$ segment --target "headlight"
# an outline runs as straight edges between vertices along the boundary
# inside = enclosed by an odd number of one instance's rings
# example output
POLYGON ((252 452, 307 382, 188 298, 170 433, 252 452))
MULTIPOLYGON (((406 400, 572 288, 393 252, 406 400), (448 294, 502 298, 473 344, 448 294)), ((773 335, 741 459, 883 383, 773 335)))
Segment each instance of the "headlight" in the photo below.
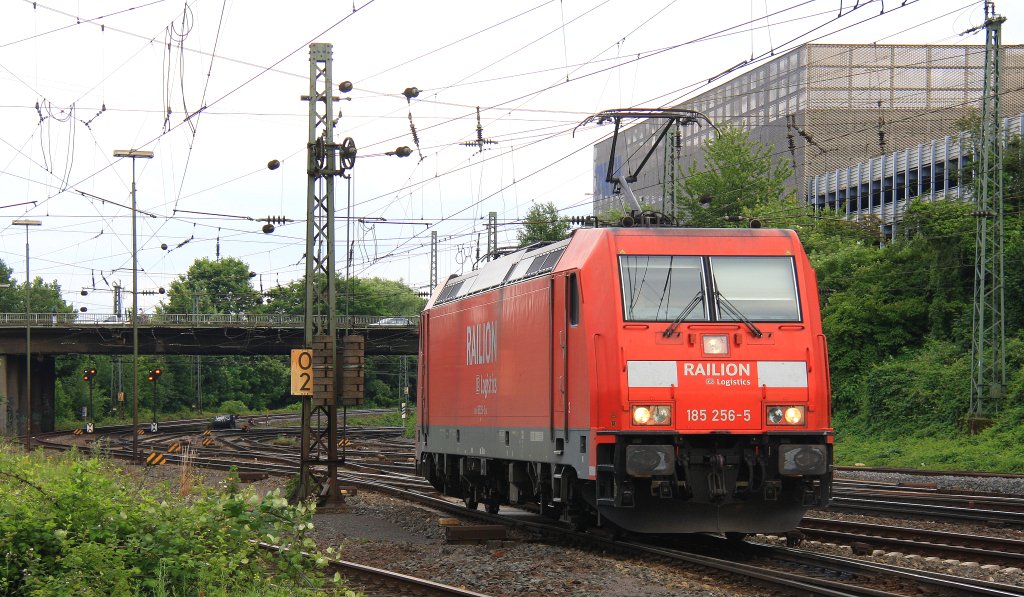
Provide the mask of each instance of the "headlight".
POLYGON ((648 424, 651 418, 651 412, 648 407, 641 406, 633 408, 633 416, 632 416, 634 424, 639 425, 644 425, 648 424))
POLYGON ((707 355, 729 355, 728 336, 724 335, 706 335, 702 337, 703 352, 707 355))
POLYGON ((801 425, 804 421, 804 414, 803 407, 790 407, 786 409, 784 416, 787 423, 793 425, 801 425))
POLYGON ((669 424, 671 417, 671 407, 664 405, 653 406, 652 413, 652 424, 663 425, 669 424))
POLYGON ((632 406, 632 421, 634 425, 642 426, 655 425, 667 425, 671 424, 671 406, 667 405, 655 405, 651 406, 632 406))
POLYGON ((805 422, 805 406, 768 406, 766 413, 766 420, 769 425, 803 425, 805 422))

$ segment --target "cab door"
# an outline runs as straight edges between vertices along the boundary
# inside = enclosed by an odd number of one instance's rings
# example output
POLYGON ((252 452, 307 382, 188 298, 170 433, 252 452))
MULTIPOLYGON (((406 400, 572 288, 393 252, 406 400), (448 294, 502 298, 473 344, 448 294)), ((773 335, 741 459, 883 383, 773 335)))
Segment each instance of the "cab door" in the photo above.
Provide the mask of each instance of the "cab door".
POLYGON ((551 430, 556 452, 561 453, 568 438, 569 429, 570 399, 573 381, 570 375, 572 359, 572 351, 577 349, 574 334, 578 330, 580 307, 578 276, 576 271, 555 274, 552 279, 552 309, 551 313, 552 329, 551 355, 552 371, 552 405, 551 430))

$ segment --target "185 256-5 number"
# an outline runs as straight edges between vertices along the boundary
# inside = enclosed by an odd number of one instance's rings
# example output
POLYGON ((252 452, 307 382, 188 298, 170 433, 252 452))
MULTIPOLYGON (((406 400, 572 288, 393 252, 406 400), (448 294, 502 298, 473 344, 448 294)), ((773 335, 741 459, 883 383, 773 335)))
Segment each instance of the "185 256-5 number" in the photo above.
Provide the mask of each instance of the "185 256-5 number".
POLYGON ((752 415, 750 409, 739 410, 735 409, 686 409, 686 420, 692 422, 735 422, 740 421, 747 422, 751 421, 752 415))

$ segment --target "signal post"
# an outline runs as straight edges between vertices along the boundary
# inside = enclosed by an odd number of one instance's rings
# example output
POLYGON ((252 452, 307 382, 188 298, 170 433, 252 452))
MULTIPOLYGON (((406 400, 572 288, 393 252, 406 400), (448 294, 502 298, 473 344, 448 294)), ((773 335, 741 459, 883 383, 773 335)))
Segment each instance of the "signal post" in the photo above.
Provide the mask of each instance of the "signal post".
POLYGON ((83 380, 89 384, 88 414, 86 426, 86 433, 92 433, 94 428, 95 416, 93 400, 93 379, 98 372, 95 368, 90 367, 83 371, 83 380))
MULTIPOLYGON (((354 166, 356 149, 351 137, 339 144, 334 142, 334 102, 338 100, 332 80, 332 44, 314 43, 310 46, 309 94, 300 98, 308 103, 309 122, 307 152, 307 212, 304 349, 293 351, 293 393, 295 393, 297 376, 302 398, 302 430, 300 476, 295 499, 304 499, 315 492, 321 505, 338 508, 343 507, 344 500, 337 481, 338 454, 337 409, 338 403, 337 362, 337 329, 334 183, 337 176, 346 177, 346 172, 354 166), (302 366, 296 371, 296 358, 302 366)), ((343 92, 351 91, 352 85, 346 81, 337 88, 343 92)))

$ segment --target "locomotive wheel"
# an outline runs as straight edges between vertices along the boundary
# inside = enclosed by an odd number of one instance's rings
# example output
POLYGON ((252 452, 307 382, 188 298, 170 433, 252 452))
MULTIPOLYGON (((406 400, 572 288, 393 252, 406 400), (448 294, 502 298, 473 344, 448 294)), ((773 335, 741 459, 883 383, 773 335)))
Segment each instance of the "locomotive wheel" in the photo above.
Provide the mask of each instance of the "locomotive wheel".
POLYGON ((489 499, 485 505, 485 509, 488 514, 495 515, 499 513, 500 505, 497 499, 489 499))
POLYGON ((463 499, 464 502, 467 508, 471 510, 478 510, 479 503, 476 498, 475 495, 470 492, 463 499))

